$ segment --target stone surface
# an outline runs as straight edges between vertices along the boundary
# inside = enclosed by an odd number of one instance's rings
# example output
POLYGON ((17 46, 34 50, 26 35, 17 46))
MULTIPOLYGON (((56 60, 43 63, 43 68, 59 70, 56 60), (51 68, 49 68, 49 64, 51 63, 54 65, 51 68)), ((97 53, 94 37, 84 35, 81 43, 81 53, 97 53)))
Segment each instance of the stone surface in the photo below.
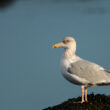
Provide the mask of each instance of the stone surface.
POLYGON ((66 101, 65 101, 62 103, 58 105, 51 107, 49 107, 42 110, 110 110, 110 96, 107 96, 103 94, 98 94, 94 95, 93 93, 89 95, 88 96, 88 102, 82 104, 78 102, 81 100, 81 97, 80 97, 69 99, 66 101))

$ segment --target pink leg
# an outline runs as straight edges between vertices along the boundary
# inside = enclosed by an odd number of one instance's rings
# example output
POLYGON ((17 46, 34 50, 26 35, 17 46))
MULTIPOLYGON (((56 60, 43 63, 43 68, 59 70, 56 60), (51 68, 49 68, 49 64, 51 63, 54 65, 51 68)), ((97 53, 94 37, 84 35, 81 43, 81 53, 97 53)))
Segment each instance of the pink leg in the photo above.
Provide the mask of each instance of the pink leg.
POLYGON ((87 88, 85 86, 85 101, 87 102, 88 101, 87 98, 87 88))
POLYGON ((84 87, 82 85, 82 99, 81 103, 85 102, 84 101, 84 87))

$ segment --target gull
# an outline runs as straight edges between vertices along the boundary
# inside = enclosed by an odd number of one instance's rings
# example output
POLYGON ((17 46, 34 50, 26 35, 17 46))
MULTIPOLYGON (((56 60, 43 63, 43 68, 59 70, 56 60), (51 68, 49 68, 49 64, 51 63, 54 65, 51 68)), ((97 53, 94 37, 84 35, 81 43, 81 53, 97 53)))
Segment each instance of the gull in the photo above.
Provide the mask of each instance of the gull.
POLYGON ((87 99, 87 88, 90 87, 95 86, 110 85, 110 71, 105 70, 105 69, 97 64, 91 62, 83 59, 76 55, 76 42, 74 38, 72 37, 65 37, 62 41, 58 43, 53 45, 53 48, 63 47, 64 48, 64 52, 61 59, 61 65, 60 63, 61 68, 61 72, 65 79, 74 84, 81 86, 82 90, 82 98, 81 103, 89 101, 87 99))

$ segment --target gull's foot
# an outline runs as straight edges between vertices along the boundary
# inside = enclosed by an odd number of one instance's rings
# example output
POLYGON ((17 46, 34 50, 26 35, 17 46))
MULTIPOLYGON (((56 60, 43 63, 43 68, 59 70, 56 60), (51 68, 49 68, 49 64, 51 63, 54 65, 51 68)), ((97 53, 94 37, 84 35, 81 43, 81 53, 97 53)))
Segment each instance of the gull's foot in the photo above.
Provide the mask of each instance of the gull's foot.
POLYGON ((85 100, 86 104, 88 101, 89 100, 85 100))
POLYGON ((84 103, 86 101, 82 100, 81 103, 84 103))
POLYGON ((85 102, 86 101, 78 101, 76 102, 72 102, 75 103, 80 103, 81 104, 85 102))

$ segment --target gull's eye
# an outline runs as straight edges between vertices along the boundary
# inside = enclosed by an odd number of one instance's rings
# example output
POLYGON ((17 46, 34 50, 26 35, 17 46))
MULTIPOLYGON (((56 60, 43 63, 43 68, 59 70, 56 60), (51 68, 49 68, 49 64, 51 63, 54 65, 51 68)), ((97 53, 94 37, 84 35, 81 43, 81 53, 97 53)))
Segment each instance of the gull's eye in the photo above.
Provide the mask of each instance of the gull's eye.
POLYGON ((67 40, 64 40, 63 43, 65 44, 71 41, 67 40))

